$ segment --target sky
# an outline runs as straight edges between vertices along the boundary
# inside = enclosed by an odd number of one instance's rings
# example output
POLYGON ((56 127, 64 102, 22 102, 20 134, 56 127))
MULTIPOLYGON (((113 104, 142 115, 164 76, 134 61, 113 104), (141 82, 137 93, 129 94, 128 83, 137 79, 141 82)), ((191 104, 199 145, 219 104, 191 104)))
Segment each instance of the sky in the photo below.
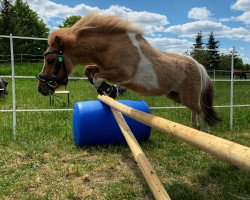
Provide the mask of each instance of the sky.
POLYGON ((213 31, 215 39, 220 41, 219 49, 225 53, 229 53, 234 45, 239 56, 243 58, 244 63, 250 63, 250 0, 160 0, 73 0, 26 0, 29 5, 44 21, 50 29, 52 31, 62 24, 66 17, 73 15, 78 15, 83 16, 91 12, 96 11, 106 14, 119 15, 125 19, 133 22, 143 29, 144 36, 152 45, 164 51, 173 52, 182 54, 193 46, 197 33, 201 31, 203 36, 203 42, 207 43, 208 35, 213 31))

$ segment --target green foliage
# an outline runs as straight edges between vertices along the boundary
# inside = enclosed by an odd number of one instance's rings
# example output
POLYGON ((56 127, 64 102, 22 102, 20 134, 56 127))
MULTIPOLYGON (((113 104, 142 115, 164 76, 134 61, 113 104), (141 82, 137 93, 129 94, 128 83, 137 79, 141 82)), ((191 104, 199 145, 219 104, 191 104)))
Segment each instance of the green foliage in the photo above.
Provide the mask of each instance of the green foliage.
POLYGON ((231 66, 232 56, 229 54, 222 54, 224 53, 220 54, 219 67, 219 69, 228 70, 232 69, 231 68, 231 66))
POLYGON ((191 54, 191 56, 201 64, 207 68, 206 66, 208 66, 209 62, 207 51, 200 50, 194 49, 191 54))
POLYGON ((237 55, 237 51, 234 56, 234 69, 240 69, 244 70, 245 66, 244 66, 242 58, 240 58, 238 54, 237 55))
POLYGON ((74 25, 77 21, 81 19, 81 16, 77 16, 74 15, 67 17, 64 22, 63 25, 59 25, 59 28, 70 27, 74 25))
POLYGON ((12 2, 8 0, 4 0, 1 2, 1 6, 0 21, 0 34, 2 34, 6 32, 11 32, 12 29, 10 21, 12 13, 11 12, 12 7, 11 3, 12 2))
MULTIPOLYGON (((5 4, 2 7, 1 14, 0 23, 4 24, 1 30, 1 35, 8 35, 11 33, 16 36, 39 37, 44 38, 48 37, 49 30, 44 23, 34 11, 30 9, 27 3, 25 3, 21 0, 16 0, 14 5, 11 5, 9 0, 5 0, 5 4), (8 23, 5 22, 5 18, 8 18, 8 23)), ((43 53, 47 46, 45 42, 43 41, 28 40, 24 40, 14 39, 14 49, 15 53, 41 54, 43 53)), ((9 40, 1 40, 2 44, 3 44, 4 48, 0 49, 0 54, 10 54, 9 48, 5 48, 9 45, 9 40)))
MULTIPOLYGON (((12 14, 12 8, 11 1, 7 0, 3 0, 1 3, 0 22, 0 34, 3 35, 7 34, 8 35, 12 32, 13 28, 11 25, 11 19, 10 21, 12 14)), ((5 52, 10 52, 10 47, 9 42, 8 40, 4 38, 0 38, 0 54, 2 54, 5 52)))
MULTIPOLYGON (((220 56, 219 65, 219 69, 228 70, 232 69, 231 68, 232 57, 232 53, 228 53, 230 54, 221 54, 220 56)), ((240 58, 238 54, 236 53, 238 52, 235 52, 234 57, 234 69, 249 70, 250 68, 248 68, 249 64, 244 64, 242 58, 240 58)))
POLYGON ((245 70, 250 70, 250 64, 245 64, 244 66, 245 70))

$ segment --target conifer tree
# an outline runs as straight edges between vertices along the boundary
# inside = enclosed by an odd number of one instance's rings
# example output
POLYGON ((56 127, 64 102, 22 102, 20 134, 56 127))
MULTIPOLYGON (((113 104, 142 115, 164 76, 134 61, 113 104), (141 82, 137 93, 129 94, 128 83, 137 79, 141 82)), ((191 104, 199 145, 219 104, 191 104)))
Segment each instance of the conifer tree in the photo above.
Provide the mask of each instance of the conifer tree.
POLYGON ((194 48, 191 52, 190 55, 196 60, 200 63, 205 66, 207 65, 207 55, 205 50, 201 50, 204 49, 203 37, 202 32, 200 32, 196 35, 195 39, 195 43, 193 44, 194 48))
POLYGON ((193 44, 194 48, 199 49, 203 49, 204 48, 203 45, 204 45, 203 40, 202 32, 200 31, 196 36, 195 40, 195 44, 193 44))
POLYGON ((220 56, 218 52, 219 52, 218 49, 219 45, 219 41, 216 41, 214 36, 213 31, 212 31, 209 36, 208 41, 207 45, 206 43, 207 48, 209 51, 207 52, 208 60, 208 64, 207 68, 210 69, 218 69, 219 67, 220 56))

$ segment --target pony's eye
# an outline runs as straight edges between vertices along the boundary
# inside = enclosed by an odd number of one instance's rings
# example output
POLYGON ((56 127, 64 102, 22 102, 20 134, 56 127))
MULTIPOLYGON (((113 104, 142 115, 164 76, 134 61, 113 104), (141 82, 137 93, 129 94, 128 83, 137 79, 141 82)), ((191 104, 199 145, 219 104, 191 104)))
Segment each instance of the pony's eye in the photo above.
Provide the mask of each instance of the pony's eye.
POLYGON ((55 60, 53 59, 48 59, 47 62, 49 65, 54 63, 55 60))

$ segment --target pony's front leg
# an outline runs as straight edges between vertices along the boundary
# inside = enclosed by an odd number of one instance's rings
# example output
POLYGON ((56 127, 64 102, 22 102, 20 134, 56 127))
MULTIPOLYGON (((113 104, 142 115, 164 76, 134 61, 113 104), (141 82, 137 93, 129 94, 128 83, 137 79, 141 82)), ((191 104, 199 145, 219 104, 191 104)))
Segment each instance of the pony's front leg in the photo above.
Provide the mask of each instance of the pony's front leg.
POLYGON ((104 79, 94 79, 95 74, 100 72, 100 70, 98 66, 96 65, 89 65, 85 67, 85 72, 84 72, 91 84, 94 85, 98 92, 98 93, 102 95, 103 94, 107 95, 113 98, 116 98, 117 89, 113 86, 111 86, 104 81, 104 79))
POLYGON ((118 83, 123 78, 125 74, 120 72, 120 70, 118 69, 111 69, 109 70, 101 71, 97 73, 94 75, 94 79, 93 80, 95 85, 98 86, 104 81, 108 81, 114 83, 118 83))
POLYGON ((84 76, 87 76, 89 80, 92 85, 94 84, 93 80, 94 76, 96 73, 100 72, 100 70, 98 66, 96 65, 87 65, 85 68, 84 74, 86 75, 84 76))

